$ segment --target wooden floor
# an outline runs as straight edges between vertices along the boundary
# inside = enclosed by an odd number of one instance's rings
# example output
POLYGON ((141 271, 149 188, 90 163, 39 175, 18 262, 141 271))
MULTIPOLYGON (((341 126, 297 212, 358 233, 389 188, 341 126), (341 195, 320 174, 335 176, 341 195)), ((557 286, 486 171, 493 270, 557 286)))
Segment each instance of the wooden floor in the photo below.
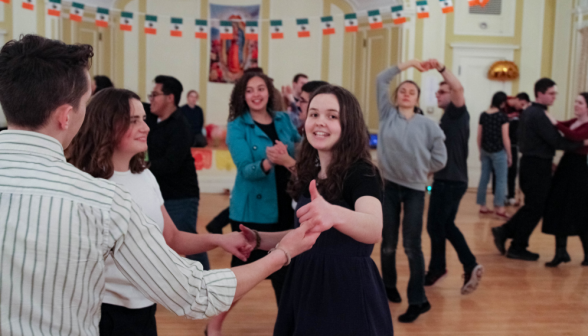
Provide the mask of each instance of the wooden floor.
MULTIPOLYGON (((457 219, 457 224, 465 236, 479 263, 485 266, 486 272, 477 291, 467 297, 460 294, 463 270, 452 247, 447 247, 448 276, 437 285, 425 290, 433 309, 411 324, 400 324, 396 318, 407 309, 406 290, 409 272, 407 259, 402 250, 398 254, 399 289, 403 299, 403 303, 390 305, 396 335, 535 335, 588 335, 588 267, 582 267, 583 253, 578 237, 570 238, 568 250, 573 261, 555 269, 545 268, 544 263, 552 259, 554 252, 554 237, 541 234, 539 226, 531 237, 530 250, 541 254, 540 262, 528 262, 511 260, 499 255, 492 241, 491 228, 503 222, 491 216, 480 217, 475 202, 475 192, 469 191, 463 199, 457 219)), ((224 335, 272 335, 277 311, 274 294, 269 281, 264 281, 240 301, 225 322, 224 335)), ((160 336, 202 335, 207 321, 193 321, 178 317, 159 306, 157 316, 158 331, 160 336)), ((198 232, 205 232, 205 226, 214 216, 228 205, 228 196, 203 194, 200 204, 198 223, 198 232)), ((224 268, 230 265, 230 256, 219 248, 208 253, 213 268, 224 268)), ((430 256, 430 244, 428 234, 423 229, 423 248, 427 266, 430 256)), ((371 256, 380 267, 379 243, 371 256)), ((517 208, 510 208, 511 213, 517 208)))

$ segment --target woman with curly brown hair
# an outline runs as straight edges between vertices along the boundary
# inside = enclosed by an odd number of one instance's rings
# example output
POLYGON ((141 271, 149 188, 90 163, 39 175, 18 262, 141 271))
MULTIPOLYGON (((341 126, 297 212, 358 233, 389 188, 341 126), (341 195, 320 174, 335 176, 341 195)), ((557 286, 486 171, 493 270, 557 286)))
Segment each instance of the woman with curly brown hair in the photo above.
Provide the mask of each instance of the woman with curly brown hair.
MULTIPOLYGON (((105 89, 96 94, 88 105, 85 120, 78 135, 74 138, 68 150, 68 161, 78 168, 98 178, 104 178, 125 186, 144 213, 157 224, 168 245, 179 254, 189 255, 204 252, 220 246, 228 252, 245 260, 253 247, 240 233, 233 233, 229 235, 193 234, 179 231, 172 221, 163 204, 163 199, 157 182, 144 159, 147 148, 147 137, 149 129, 145 122, 145 112, 138 96, 131 91, 120 89, 105 89)), ((105 292, 101 310, 100 335, 156 335, 155 311, 156 305, 148 298, 131 284, 116 266, 112 257, 108 256, 105 262, 105 292)))
MULTIPOLYGON (((301 139, 286 113, 272 110, 276 99, 275 90, 271 80, 261 72, 246 72, 236 84, 231 95, 229 121, 226 141, 233 160, 238 169, 230 203, 229 218, 233 231, 239 231, 240 224, 257 231, 266 232, 284 231, 294 227, 294 212, 291 205, 292 201, 286 190, 293 166, 294 144, 301 139), (280 155, 281 151, 287 155, 280 155)), ((269 277, 279 303, 287 268, 283 268, 269 277)), ((227 313, 212 318, 208 326, 208 335, 212 336, 221 335, 222 324, 227 313)), ((247 263, 254 262, 268 253, 261 251, 253 251, 247 263)), ((240 259, 232 258, 232 267, 244 264, 240 259)))
MULTIPOLYGON (((383 283, 371 255, 375 243, 380 240, 382 229, 382 180, 370 157, 368 143, 368 133, 358 101, 349 91, 337 86, 325 85, 316 90, 310 100, 307 119, 304 126, 306 135, 302 142, 297 158, 296 168, 297 176, 290 184, 291 193, 298 202, 296 226, 312 225, 315 232, 323 232, 312 249, 292 261, 282 293, 274 335, 393 335, 392 321, 383 283)), ((286 232, 271 233, 259 232, 260 249, 267 250, 273 247, 286 232)), ((243 228, 250 238, 257 234, 243 228)))

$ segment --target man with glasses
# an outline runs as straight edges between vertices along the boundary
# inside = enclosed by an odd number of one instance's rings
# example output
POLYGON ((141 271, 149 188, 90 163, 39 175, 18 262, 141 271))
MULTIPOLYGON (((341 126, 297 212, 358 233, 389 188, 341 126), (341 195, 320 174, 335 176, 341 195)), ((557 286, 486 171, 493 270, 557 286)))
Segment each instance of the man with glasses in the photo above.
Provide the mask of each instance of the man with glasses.
MULTIPOLYGON (((189 127, 189 123, 183 115, 178 105, 183 89, 182 85, 175 77, 159 75, 154 79, 155 87, 149 96, 151 113, 158 118, 149 122, 150 132, 147 140, 150 169, 156 178, 161 190, 167 212, 179 230, 191 233, 196 233, 196 225, 199 201, 199 189, 195 165, 191 152, 191 146, 193 142, 193 136, 189 127)), ((207 253, 186 256, 190 259, 199 261, 206 270, 210 269, 207 253)))
POLYGON ((431 258, 428 271, 425 277, 425 286, 431 286, 447 274, 446 265, 446 240, 450 241, 456 251, 464 269, 464 284, 461 290, 461 294, 468 294, 475 290, 483 273, 483 267, 477 263, 462 234, 455 224, 455 220, 460 202, 468 187, 467 161, 470 117, 465 105, 464 88, 456 77, 442 64, 434 59, 425 62, 430 69, 437 69, 444 79, 440 84, 436 96, 438 103, 438 107, 444 110, 440 125, 446 136, 445 144, 447 149, 448 158, 446 167, 435 174, 429 206, 427 228, 431 241, 431 258))

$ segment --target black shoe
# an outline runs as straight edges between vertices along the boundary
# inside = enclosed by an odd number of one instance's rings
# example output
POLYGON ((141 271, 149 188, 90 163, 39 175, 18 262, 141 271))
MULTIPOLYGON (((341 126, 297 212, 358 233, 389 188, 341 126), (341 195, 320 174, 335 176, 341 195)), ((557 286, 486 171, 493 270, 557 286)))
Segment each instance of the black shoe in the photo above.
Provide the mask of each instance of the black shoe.
POLYGON ((495 227, 491 229, 491 230, 494 237, 494 241, 495 245, 501 254, 501 255, 505 255, 506 251, 505 245, 507 238, 503 228, 501 227, 495 227))
POLYGON ((394 303, 400 303, 402 300, 400 295, 396 287, 392 288, 390 288, 386 287, 385 289, 388 300, 394 303))
POLYGON ((476 290, 483 275, 484 269, 482 265, 478 265, 470 272, 464 274, 464 284, 461 290, 461 294, 464 295, 469 294, 476 290))
POLYGON ((430 310, 431 306, 429 302, 427 300, 425 303, 418 305, 409 305, 409 306, 405 314, 399 316, 398 321, 404 323, 410 323, 414 321, 422 314, 430 310))
POLYGON ((545 263, 546 268, 547 267, 556 267, 562 262, 566 263, 571 261, 571 259, 565 248, 556 248, 556 253, 553 260, 550 262, 545 263))
POLYGON ((222 230, 225 226, 229 224, 229 208, 228 208, 219 213, 208 225, 207 223, 206 229, 209 233, 214 234, 222 234, 222 230))
POLYGON ((533 253, 525 249, 522 250, 514 249, 511 246, 508 251, 506 256, 511 259, 515 259, 529 261, 537 261, 539 258, 539 254, 533 253))
POLYGON ((447 275, 447 270, 443 271, 445 272, 432 272, 430 271, 426 273, 425 278, 424 286, 432 286, 447 275))

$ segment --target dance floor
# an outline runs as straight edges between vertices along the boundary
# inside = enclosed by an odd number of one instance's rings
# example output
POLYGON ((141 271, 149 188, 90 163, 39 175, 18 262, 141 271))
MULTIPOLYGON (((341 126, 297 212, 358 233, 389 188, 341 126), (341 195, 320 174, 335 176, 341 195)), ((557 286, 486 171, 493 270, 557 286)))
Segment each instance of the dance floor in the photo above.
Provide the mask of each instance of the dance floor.
MULTIPOLYGON (((552 259, 554 252, 554 237, 541 234, 539 226, 530 239, 530 250, 541 254, 539 262, 530 262, 511 260, 499 255, 494 245, 490 229, 504 222, 492 216, 479 216, 475 200, 475 191, 470 190, 462 201, 456 223, 464 234, 479 263, 485 266, 485 274, 477 291, 467 296, 460 295, 463 270, 452 247, 447 247, 448 275, 435 286, 425 288, 432 307, 431 311, 422 315, 412 324, 400 324, 396 318, 407 309, 406 289, 409 275, 408 261, 403 251, 401 241, 398 255, 399 288, 404 302, 390 305, 396 335, 486 335, 490 336, 533 335, 588 335, 588 267, 582 267, 583 253, 578 237, 570 238, 568 250, 572 258, 571 262, 554 269, 545 267, 544 263, 552 259)), ((274 294, 269 281, 263 281, 240 301, 225 321, 223 332, 224 336, 239 335, 272 336, 277 310, 274 294)), ((157 314, 158 335, 165 336, 202 335, 207 322, 190 320, 178 317, 159 306, 157 314)), ((228 196, 201 194, 197 231, 206 233, 205 226, 211 219, 228 205, 228 196)), ((229 268, 230 256, 219 248, 208 253, 212 268, 229 268)), ((423 234, 423 248, 427 265, 430 258, 430 243, 425 228, 423 234)), ((372 256, 379 268, 380 261, 379 244, 374 248, 372 256)), ((512 207, 507 210, 513 214, 517 209, 512 207)))

